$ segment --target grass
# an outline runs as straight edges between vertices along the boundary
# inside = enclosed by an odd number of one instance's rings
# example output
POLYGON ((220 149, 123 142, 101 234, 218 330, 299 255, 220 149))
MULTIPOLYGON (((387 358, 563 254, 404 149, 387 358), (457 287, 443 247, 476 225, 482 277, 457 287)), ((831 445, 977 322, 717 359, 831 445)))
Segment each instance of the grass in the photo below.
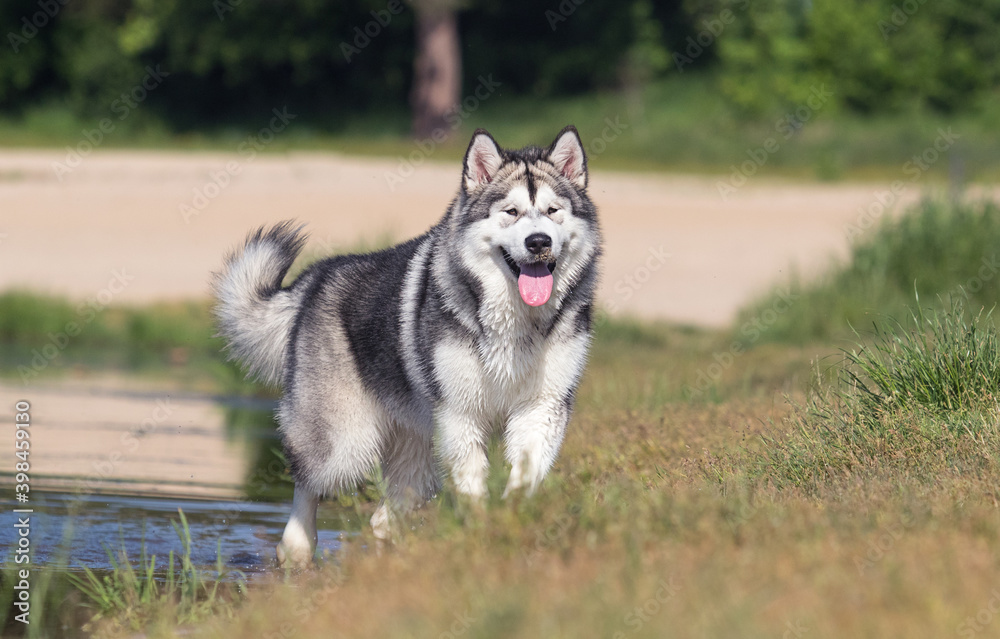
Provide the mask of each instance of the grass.
MULTIPOLYGON (((947 304, 952 297, 963 298, 970 308, 992 308, 1000 299, 997 276, 1000 271, 1000 205, 990 200, 953 202, 926 199, 895 216, 886 215, 870 229, 855 237, 847 259, 832 263, 827 272, 807 283, 795 276, 787 283, 794 300, 785 311, 776 316, 760 339, 797 344, 828 342, 853 337, 854 329, 866 332, 875 319, 882 316, 905 317, 917 290, 923 299, 947 304)), ((770 298, 762 298, 741 312, 736 326, 766 316, 775 301, 770 298)))
POLYGON ((192 560, 192 538, 185 515, 179 510, 179 522, 172 521, 182 547, 179 552, 170 551, 168 559, 158 566, 156 556, 147 556, 143 538, 137 566, 128 555, 124 538, 116 551, 105 543, 109 569, 97 571, 84 567, 81 574, 66 569, 72 554, 73 513, 65 522, 62 539, 54 559, 47 564, 30 567, 30 624, 23 625, 12 618, 19 612, 12 604, 17 592, 13 587, 20 578, 17 573, 25 568, 25 564, 5 566, 0 574, 0 605, 0 629, 5 637, 24 636, 30 638, 92 636, 134 636, 137 631, 164 631, 201 622, 209 618, 232 617, 239 602, 246 592, 246 578, 241 572, 227 569, 220 553, 216 553, 216 563, 211 569, 195 565, 192 560))
POLYGON ((113 306, 105 307, 85 302, 77 304, 64 299, 17 290, 0 293, 0 374, 25 386, 55 375, 80 374, 96 370, 112 370, 144 373, 150 376, 171 378, 190 388, 210 388, 227 393, 262 394, 267 390, 245 380, 235 363, 225 361, 222 339, 214 337, 210 304, 203 302, 157 304, 145 307, 113 306))
POLYGON ((911 313, 909 322, 894 321, 888 324, 876 324, 873 338, 846 354, 848 382, 870 419, 876 419, 885 411, 917 405, 932 409, 959 411, 972 408, 984 402, 992 402, 1000 386, 1000 346, 991 314, 981 312, 969 318, 962 306, 953 299, 951 309, 925 311, 921 309, 911 313))
POLYGON ((246 590, 246 577, 239 572, 226 569, 221 552, 217 550, 214 572, 209 573, 192 562, 192 542, 190 530, 184 512, 178 509, 179 523, 171 521, 183 548, 177 555, 171 550, 164 570, 157 571, 156 555, 147 557, 144 541, 142 545, 138 571, 132 564, 127 554, 124 540, 116 553, 105 545, 111 571, 100 576, 85 566, 83 576, 69 575, 70 582, 90 600, 86 605, 95 611, 85 629, 99 635, 135 632, 153 626, 197 623, 213 616, 232 616, 235 603, 246 590))
POLYGON ((13 562, 14 553, 9 550, 5 553, 4 562, 0 569, 0 636, 22 636, 32 639, 60 636, 66 628, 81 627, 90 617, 82 603, 82 593, 72 585, 65 570, 72 540, 72 524, 63 527, 61 542, 51 561, 45 565, 13 562), (29 623, 25 624, 15 617, 25 613, 29 623), (28 592, 28 601, 24 603, 21 592, 28 592), (20 607, 27 602, 27 608, 20 607))
MULTIPOLYGON (((823 383, 801 408, 730 392, 722 404, 656 400, 657 390, 647 386, 647 402, 597 407, 583 403, 553 476, 534 499, 501 503, 494 494, 485 510, 470 510, 452 497, 434 501, 412 519, 412 532, 392 550, 378 554, 352 543, 338 563, 301 578, 292 589, 282 584, 256 592, 236 620, 215 624, 199 636, 226 637, 290 627, 297 637, 323 636, 331 626, 352 637, 438 636, 513 637, 812 636, 931 637, 998 632, 987 612, 993 593, 1000 528, 995 487, 1000 476, 1000 437, 994 401, 975 391, 1000 372, 989 351, 997 336, 992 323, 943 312, 914 318, 915 326, 887 323, 882 341, 861 342, 847 358, 845 382, 869 380, 867 390, 823 383), (962 401, 944 402, 928 389, 928 376, 892 376, 904 368, 951 371, 962 401), (866 399, 874 392, 914 398, 874 413, 866 399), (973 361, 957 369, 952 363, 971 351, 973 361)), ((662 366, 678 334, 616 325, 598 348, 582 396, 618 373, 604 357, 634 357, 627 343, 654 355, 631 362, 640 381, 657 354, 662 366)))
MULTIPOLYGON (((635 171, 674 170, 730 175, 748 156, 748 152, 762 147, 772 137, 779 145, 754 172, 808 179, 905 179, 904 164, 936 141, 939 129, 951 129, 961 137, 946 159, 932 163, 928 174, 935 180, 990 181, 1000 177, 1000 147, 996 143, 1000 117, 997 100, 983 100, 983 107, 963 115, 945 115, 919 110, 870 118, 836 111, 831 106, 808 112, 805 121, 797 122, 794 113, 774 112, 749 121, 720 100, 716 80, 708 76, 675 76, 654 84, 637 94, 612 92, 543 101, 527 97, 507 96, 502 88, 466 115, 449 143, 433 145, 428 154, 432 160, 453 162, 464 153, 469 136, 478 126, 490 129, 504 145, 545 144, 568 122, 578 125, 593 167, 635 171), (788 126, 790 115, 796 128, 788 126)), ((267 153, 314 150, 405 158, 419 149, 409 134, 409 120, 406 111, 389 109, 326 120, 300 118, 267 147, 267 153)), ((157 121, 141 121, 142 114, 107 138, 102 148, 142 148, 231 151, 267 121, 252 120, 220 128, 174 134, 157 121)), ((84 129, 92 129, 96 123, 79 119, 60 105, 50 105, 17 118, 0 117, 0 132, 7 147, 76 146, 84 129)))
POLYGON ((1000 469, 1000 425, 997 421, 1000 380, 1000 343, 996 325, 987 312, 970 313, 954 300, 948 308, 913 311, 905 322, 887 317, 875 323, 875 332, 845 352, 838 385, 824 387, 786 424, 791 430, 764 433, 753 476, 759 480, 814 489, 825 481, 852 477, 867 480, 875 475, 900 472, 926 483, 937 483, 950 474, 963 479, 994 477, 1000 469))
MULTIPOLYGON (((160 625, 143 622, 147 636, 166 637, 502 637, 888 637, 1000 636, 995 576, 1000 572, 1000 409, 1000 344, 986 289, 954 288, 994 244, 995 205, 923 203, 906 217, 886 222, 854 247, 853 260, 817 282, 795 289, 801 297, 769 328, 782 336, 733 354, 729 332, 602 318, 573 419, 557 463, 536 496, 500 499, 506 472, 498 446, 491 449, 490 497, 480 506, 462 501, 451 487, 405 520, 405 534, 392 546, 379 545, 367 530, 345 541, 340 553, 307 573, 255 582, 240 603, 184 626, 171 603, 150 604, 149 617, 129 616, 144 596, 143 569, 120 566, 129 598, 83 583, 104 607, 98 630, 108 636, 135 637, 133 620, 160 616, 160 625), (873 330, 852 332, 846 316, 820 317, 837 309, 865 309, 873 330), (793 339, 781 322, 796 312, 811 328, 793 339), (832 334, 850 336, 851 345, 838 353, 832 334), (913 279, 922 293, 914 306, 913 279)), ((371 516, 378 497, 370 488, 342 504, 354 518, 371 516)), ((192 352, 209 352, 207 315, 194 313, 188 327, 204 341, 191 343, 192 352)), ((159 367, 177 367, 163 356, 178 344, 148 333, 159 367)), ((11 321, 21 336, 44 339, 31 322, 11 321)), ((20 300, 41 321, 50 300, 20 300)), ((108 308, 107 321, 145 310, 108 308)), ((81 334, 80 351, 65 350, 66 356, 88 358, 81 334)))
POLYGON ((254 591, 234 621, 221 621, 203 630, 198 636, 225 637, 290 630, 297 637, 325 636, 332 629, 351 637, 547 637, 780 636, 797 629, 804 636, 947 636, 989 603, 997 566, 996 427, 982 431, 983 440, 960 436, 915 448, 912 433, 906 446, 886 449, 866 460, 868 473, 815 473, 810 484, 780 480, 815 453, 829 458, 843 442, 829 438, 805 450, 806 435, 784 439, 789 461, 766 468, 762 462, 778 455, 746 440, 766 432, 760 418, 784 424, 815 420, 760 399, 730 399, 723 404, 693 405, 673 401, 657 409, 618 410, 613 420, 582 409, 569 435, 558 466, 542 492, 531 499, 502 503, 494 495, 484 510, 468 509, 447 494, 412 517, 411 530, 399 545, 379 553, 366 549, 369 537, 349 545, 338 562, 296 579, 293 585, 275 585, 254 591), (948 459, 938 459, 951 443, 957 446, 948 459), (894 459, 900 449, 910 458, 894 459))
MULTIPOLYGON (((483 507, 471 507, 448 489, 406 521, 408 531, 396 546, 380 548, 367 532, 347 542, 337 557, 307 574, 253 584, 242 603, 190 626, 170 617, 173 605, 152 606, 169 622, 144 626, 149 636, 403 637, 654 637, 673 636, 738 637, 949 636, 989 606, 1000 561, 1000 518, 997 514, 1000 437, 990 402, 963 402, 964 411, 923 401, 890 408, 862 420, 865 404, 836 378, 810 384, 810 352, 793 346, 765 343, 739 356, 703 397, 686 397, 683 390, 727 343, 727 335, 663 325, 610 320, 601 324, 575 417, 556 467, 537 496, 500 500, 505 472, 494 448, 490 498, 483 507)), ((886 343, 863 341, 856 346, 853 361, 889 371, 905 357, 928 366, 969 345, 959 337, 973 333, 978 344, 994 344, 995 330, 985 317, 958 320, 944 312, 924 315, 925 325, 885 323, 886 343), (923 344, 922 333, 945 332, 923 344)), ((105 636, 134 636, 126 606, 109 606, 97 628, 105 636)), ((345 506, 368 517, 376 505, 371 498, 345 506)), ((900 390, 915 390, 919 383, 908 378, 893 383, 900 390)), ((977 383, 971 367, 961 376, 970 389, 977 383)), ((981 624, 977 636, 995 635, 993 625, 981 624)), ((996 372, 985 355, 980 370, 996 372)), ((856 363, 851 369, 862 380, 868 376, 856 363)))

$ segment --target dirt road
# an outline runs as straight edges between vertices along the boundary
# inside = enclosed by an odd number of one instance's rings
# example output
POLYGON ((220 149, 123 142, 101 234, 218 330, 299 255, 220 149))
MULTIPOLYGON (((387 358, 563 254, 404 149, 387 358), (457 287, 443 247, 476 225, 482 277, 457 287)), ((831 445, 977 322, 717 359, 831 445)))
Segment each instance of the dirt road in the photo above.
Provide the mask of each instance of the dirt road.
MULTIPOLYGON (((234 154, 169 152, 96 151, 72 168, 63 150, 0 150, 0 289, 23 287, 84 298, 96 296, 124 303, 206 296, 210 272, 219 266, 222 255, 253 227, 292 217, 308 223, 314 252, 388 234, 397 241, 420 233, 440 217, 457 189, 460 170, 456 163, 424 164, 408 177, 391 180, 399 161, 310 153, 259 156, 251 161, 234 154)), ((621 313, 706 325, 724 325, 748 299, 769 289, 795 264, 802 273, 815 272, 847 248, 847 228, 858 221, 859 209, 871 206, 881 185, 785 183, 754 177, 726 198, 719 194, 719 178, 596 172, 591 176, 591 195, 600 208, 606 243, 606 258, 600 295, 603 303, 621 313)), ((910 185, 900 200, 913 201, 919 194, 919 185, 910 185)))

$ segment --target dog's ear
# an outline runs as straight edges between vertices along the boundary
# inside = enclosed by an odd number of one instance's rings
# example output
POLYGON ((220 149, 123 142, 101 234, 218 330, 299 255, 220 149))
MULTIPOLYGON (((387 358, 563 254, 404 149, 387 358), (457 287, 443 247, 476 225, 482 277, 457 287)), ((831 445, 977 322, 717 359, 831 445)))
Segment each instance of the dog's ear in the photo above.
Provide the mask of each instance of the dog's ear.
POLYGON ((503 159, 503 153, 491 135, 485 129, 477 129, 474 133, 464 159, 463 184, 466 192, 470 192, 483 185, 490 183, 502 165, 503 159))
POLYGON ((573 125, 569 125, 560 132, 547 151, 547 158, 567 179, 580 189, 585 189, 588 181, 587 161, 585 152, 577 130, 573 125))

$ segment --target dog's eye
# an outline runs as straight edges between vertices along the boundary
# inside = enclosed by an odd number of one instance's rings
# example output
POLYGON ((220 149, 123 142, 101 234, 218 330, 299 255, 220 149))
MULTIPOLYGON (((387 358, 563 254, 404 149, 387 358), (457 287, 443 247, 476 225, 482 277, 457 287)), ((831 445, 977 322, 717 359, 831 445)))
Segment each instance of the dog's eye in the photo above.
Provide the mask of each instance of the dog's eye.
POLYGON ((560 209, 556 207, 549 207, 547 211, 548 214, 551 215, 559 211, 560 209))
POLYGON ((503 211, 509 215, 515 216, 519 213, 518 212, 516 208, 510 208, 503 211))

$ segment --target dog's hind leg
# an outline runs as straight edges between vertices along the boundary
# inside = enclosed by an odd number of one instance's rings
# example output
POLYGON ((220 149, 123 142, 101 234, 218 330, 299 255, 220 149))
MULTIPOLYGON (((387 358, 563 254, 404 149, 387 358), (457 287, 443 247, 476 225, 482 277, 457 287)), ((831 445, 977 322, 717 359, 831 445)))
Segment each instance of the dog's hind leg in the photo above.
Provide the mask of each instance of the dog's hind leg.
POLYGON ((394 515, 405 514, 433 497, 439 487, 439 478, 433 451, 432 425, 428 424, 405 426, 394 424, 383 452, 382 465, 386 489, 385 498, 373 516, 371 522, 376 537, 385 540, 391 539, 394 515))
POLYGON ((291 516, 284 530, 281 541, 277 547, 277 555, 279 564, 298 568, 306 567, 311 563, 317 543, 316 514, 319 496, 307 488, 300 482, 295 485, 291 516))

